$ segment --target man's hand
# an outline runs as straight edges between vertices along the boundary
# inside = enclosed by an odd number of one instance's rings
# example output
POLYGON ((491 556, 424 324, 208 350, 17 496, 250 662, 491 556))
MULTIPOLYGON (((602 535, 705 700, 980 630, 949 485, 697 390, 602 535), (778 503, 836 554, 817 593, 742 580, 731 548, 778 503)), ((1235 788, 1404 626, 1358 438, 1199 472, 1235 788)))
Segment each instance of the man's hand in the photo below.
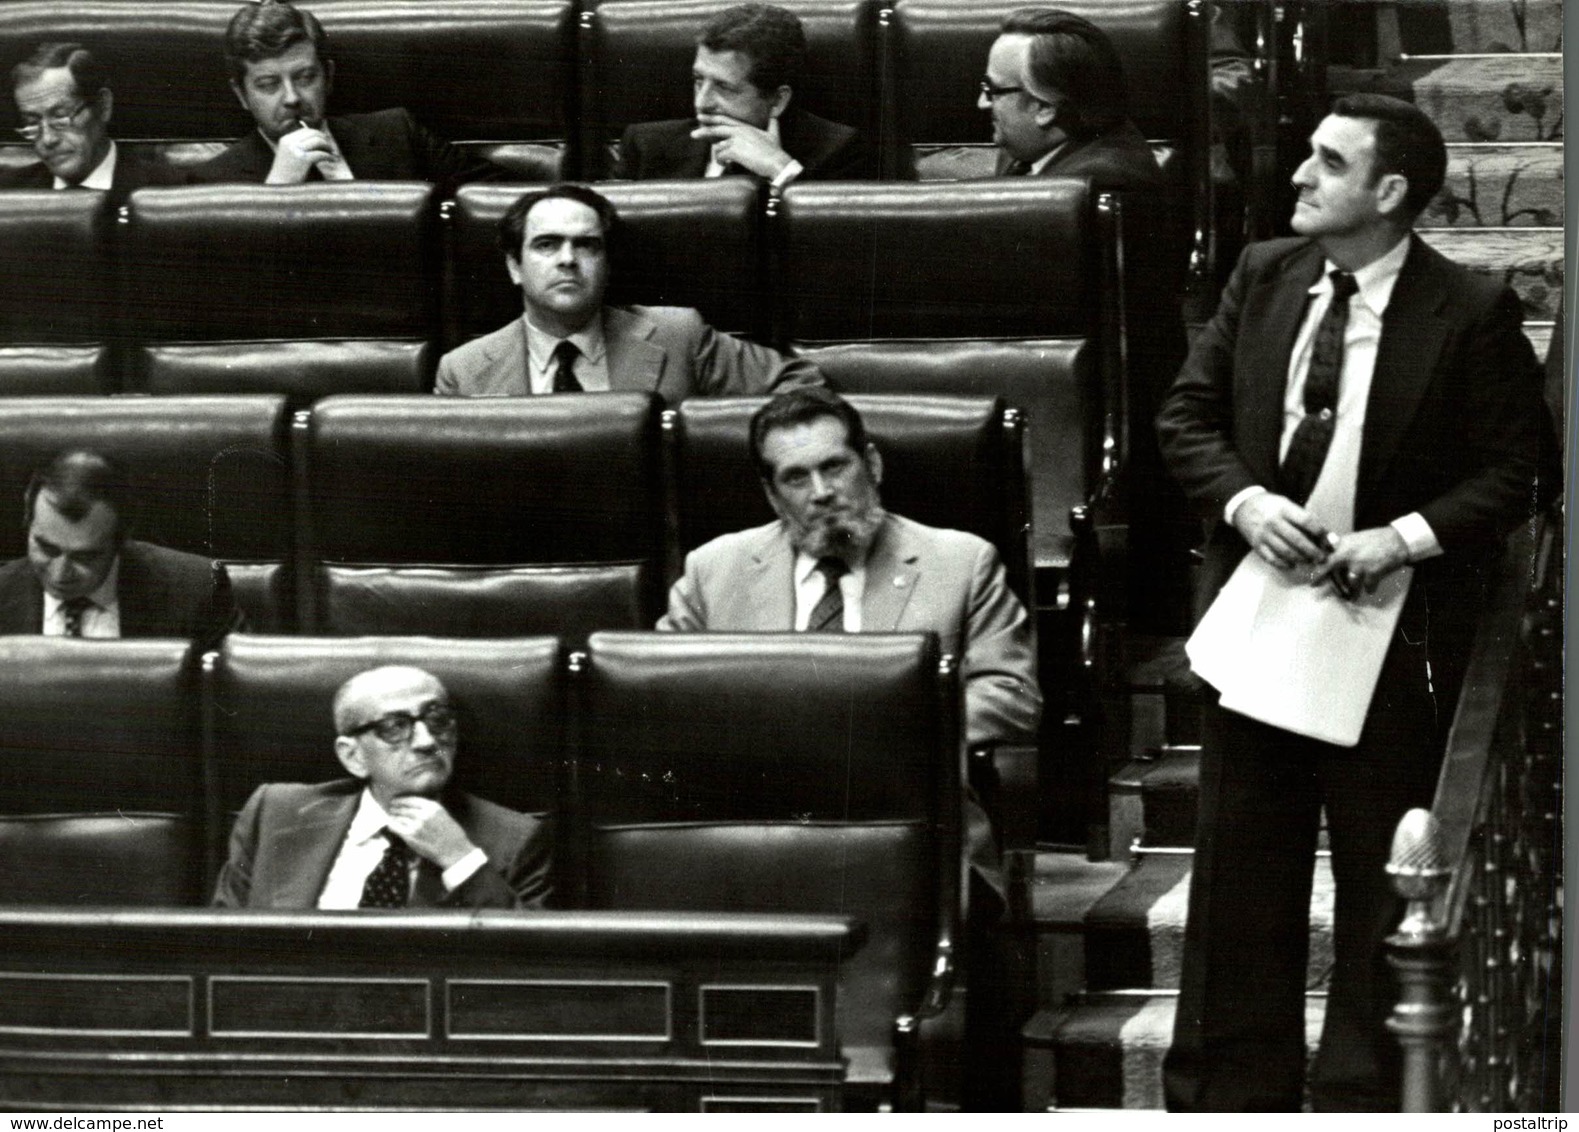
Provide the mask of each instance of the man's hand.
POLYGON ((265 184, 298 184, 305 180, 310 170, 316 166, 326 180, 351 180, 351 173, 330 136, 321 130, 304 126, 278 139, 274 161, 265 180, 265 184))
POLYGON ((1326 528, 1305 509, 1286 497, 1267 491, 1245 498, 1234 512, 1233 524, 1255 553, 1274 566, 1287 571, 1301 565, 1314 565, 1325 561, 1329 553, 1326 528))
POLYGON ((1402 536, 1391 526, 1367 529, 1338 537, 1337 544, 1327 559, 1313 573, 1311 583, 1317 585, 1330 578, 1335 588, 1346 597, 1356 596, 1361 590, 1366 594, 1374 593, 1383 578, 1409 561, 1409 551, 1402 536))
POLYGON ((699 127, 690 133, 693 138, 707 141, 713 145, 715 158, 723 164, 735 164, 769 180, 775 178, 792 160, 768 132, 731 117, 715 114, 702 114, 698 116, 699 127))
POLYGON ((458 862, 475 848, 462 828, 440 803, 432 799, 415 795, 402 795, 392 800, 387 812, 389 819, 388 828, 407 843, 414 852, 437 865, 441 871, 458 862))

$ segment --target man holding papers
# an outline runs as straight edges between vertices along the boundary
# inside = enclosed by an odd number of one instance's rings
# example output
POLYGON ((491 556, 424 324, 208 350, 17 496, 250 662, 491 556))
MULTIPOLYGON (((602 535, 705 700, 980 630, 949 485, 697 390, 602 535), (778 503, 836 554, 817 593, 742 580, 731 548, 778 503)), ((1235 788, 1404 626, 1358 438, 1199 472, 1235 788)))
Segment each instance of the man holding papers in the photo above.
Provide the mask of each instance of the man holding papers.
POLYGON ((1396 995, 1380 946, 1400 916, 1384 870, 1393 828, 1407 808, 1429 806, 1490 563, 1504 533, 1530 515, 1546 470, 1537 463, 1548 421, 1534 354, 1521 332, 1520 303, 1503 284, 1452 264, 1412 234, 1413 222, 1442 185, 1447 155, 1437 127, 1413 105, 1378 95, 1340 98, 1310 138, 1310 154, 1294 175, 1296 237, 1253 245, 1241 257, 1213 319, 1198 338, 1157 418, 1162 450, 1172 472, 1211 524, 1201 581, 1214 597, 1249 554, 1254 556, 1208 616, 1190 654, 1223 697, 1207 707, 1200 777, 1200 812, 1174 1043, 1165 1062, 1166 1099, 1173 1110, 1297 1110, 1302 1106, 1308 913, 1319 825, 1325 809, 1336 886, 1334 965, 1310 1094, 1317 1109, 1397 1109, 1399 1101, 1399 1050, 1382 1025, 1396 995), (1307 717, 1339 675, 1359 726, 1355 744, 1307 717), (1263 695, 1258 648, 1294 658, 1277 696, 1263 695))

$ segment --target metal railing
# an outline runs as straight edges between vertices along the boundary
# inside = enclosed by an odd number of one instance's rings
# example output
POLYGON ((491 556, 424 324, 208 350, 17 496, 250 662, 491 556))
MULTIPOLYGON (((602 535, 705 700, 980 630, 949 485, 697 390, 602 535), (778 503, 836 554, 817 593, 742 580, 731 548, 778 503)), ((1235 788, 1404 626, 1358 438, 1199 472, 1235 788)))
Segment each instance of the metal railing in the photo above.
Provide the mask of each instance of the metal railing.
POLYGON ((1404 1047, 1404 1111, 1560 1111, 1562 990, 1562 521, 1553 515, 1512 535, 1492 587, 1469 665, 1432 811, 1413 810, 1400 822, 1388 870, 1410 910, 1388 944, 1389 960, 1400 977, 1400 997, 1389 1025, 1404 1047))

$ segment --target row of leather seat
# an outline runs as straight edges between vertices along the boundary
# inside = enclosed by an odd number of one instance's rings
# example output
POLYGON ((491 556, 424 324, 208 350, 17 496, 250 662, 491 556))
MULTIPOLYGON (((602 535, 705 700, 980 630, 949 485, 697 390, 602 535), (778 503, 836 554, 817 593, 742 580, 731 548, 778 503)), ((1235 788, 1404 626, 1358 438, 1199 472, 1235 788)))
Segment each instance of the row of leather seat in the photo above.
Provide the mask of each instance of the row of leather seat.
MULTIPOLYGON (((697 30, 729 0, 422 0, 392 6, 379 0, 308 0, 327 31, 337 64, 333 111, 346 112, 405 105, 440 135, 478 146, 521 177, 606 176, 611 145, 630 122, 691 116, 689 73, 697 30)), ((923 176, 930 160, 946 175, 961 168, 959 146, 978 147, 963 165, 970 172, 992 172, 988 118, 977 107, 977 82, 1001 18, 1016 5, 999 0, 782 0, 806 25, 809 53, 807 72, 796 85, 796 101, 823 116, 857 126, 883 148, 888 173, 905 175, 919 162, 923 176)), ((236 137, 251 128, 228 89, 220 55, 224 29, 236 0, 185 0, 151 7, 140 0, 11 0, 0 6, 0 59, 19 59, 40 39, 76 39, 95 47, 109 64, 116 94, 116 128, 123 137, 159 143, 236 137)), ((1134 119, 1148 136, 1182 149, 1204 176, 1208 119, 1207 16, 1204 5, 1183 0, 1068 0, 1059 6, 1089 16, 1109 33, 1124 63, 1134 119)), ((160 144, 177 162, 205 157, 214 147, 160 144)))
POLYGON ((235 635, 200 665, 181 643, 0 638, 0 681, 9 701, 0 721, 0 870, 6 903, 179 906, 203 902, 213 883, 234 814, 259 783, 336 779, 330 704, 335 687, 353 673, 384 663, 419 664, 444 681, 461 712, 457 785, 517 810, 556 815, 556 897, 560 906, 627 910, 846 914, 864 921, 869 941, 844 971, 839 1023, 846 1051, 871 1081, 889 1071, 894 1020, 917 1009, 931 972, 945 971, 960 912, 960 734, 957 674, 942 662, 932 635, 750 635, 599 633, 574 657, 553 637, 479 641, 414 638, 322 639, 235 635))

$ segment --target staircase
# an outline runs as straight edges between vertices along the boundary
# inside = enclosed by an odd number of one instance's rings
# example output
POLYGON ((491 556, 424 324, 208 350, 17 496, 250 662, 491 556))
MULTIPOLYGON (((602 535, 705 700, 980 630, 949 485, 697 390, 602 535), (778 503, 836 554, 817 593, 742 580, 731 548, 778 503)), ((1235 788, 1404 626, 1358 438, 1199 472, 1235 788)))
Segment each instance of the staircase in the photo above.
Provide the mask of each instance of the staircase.
MULTIPOLYGON (((1179 637, 1129 641, 1130 762, 1109 780, 1109 805, 1115 859, 1096 863, 1072 853, 1041 853, 1032 882, 1040 1008, 1023 1030, 1023 1101, 1027 1111, 1163 1107, 1161 1063, 1171 1039, 1190 871, 1198 761, 1200 686, 1188 669, 1179 637)), ((1449 173, 1443 192, 1418 222, 1421 236, 1459 263, 1503 277, 1525 303, 1526 333, 1543 360, 1553 333, 1564 272, 1563 222, 1561 0, 1415 0, 1448 20, 1455 54, 1398 58, 1378 72, 1331 68, 1328 85, 1334 94, 1365 88, 1393 92, 1406 85, 1438 124, 1449 144, 1449 173)), ((1331 962, 1332 878, 1325 855, 1319 858, 1311 909, 1311 953, 1307 983, 1307 1045, 1313 1052, 1319 1035, 1331 962)), ((1387 44, 1387 6, 1379 6, 1379 40, 1387 44)))

